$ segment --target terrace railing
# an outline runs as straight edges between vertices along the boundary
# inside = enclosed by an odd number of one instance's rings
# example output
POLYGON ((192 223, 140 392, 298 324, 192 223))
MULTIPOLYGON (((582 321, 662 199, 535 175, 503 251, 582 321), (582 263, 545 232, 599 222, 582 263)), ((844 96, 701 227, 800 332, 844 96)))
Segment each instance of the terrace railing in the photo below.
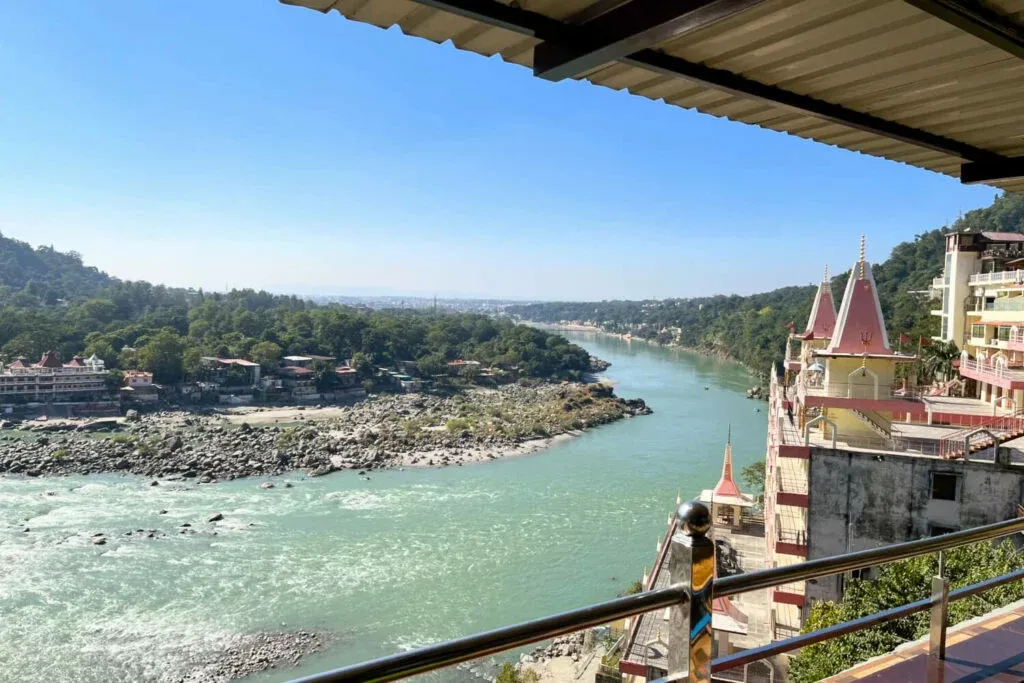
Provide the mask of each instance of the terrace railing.
POLYGON ((677 512, 679 532, 670 540, 669 570, 672 582, 669 586, 466 637, 302 678, 300 683, 378 683, 402 679, 619 619, 666 608, 671 610, 668 626, 668 681, 709 682, 714 674, 923 611, 931 612, 929 651, 931 680, 940 680, 945 652, 947 602, 965 598, 1014 581, 1024 580, 1024 570, 1019 570, 951 591, 942 572, 942 551, 1024 531, 1024 518, 1017 518, 949 534, 721 578, 714 580, 714 543, 706 536, 712 521, 706 506, 692 502, 683 504, 677 512), (725 597, 846 572, 939 552, 939 575, 933 579, 931 597, 809 633, 799 634, 758 647, 733 653, 712 660, 711 597, 725 597))
POLYGON ((998 380, 1005 379, 1016 381, 1024 380, 1024 369, 1016 368, 1012 369, 998 363, 991 363, 975 359, 961 359, 960 370, 977 373, 980 377, 998 380))
POLYGON ((969 276, 968 285, 979 285, 1003 283, 1024 284, 1024 271, 1020 270, 1014 271, 1004 271, 989 273, 982 273, 969 276))

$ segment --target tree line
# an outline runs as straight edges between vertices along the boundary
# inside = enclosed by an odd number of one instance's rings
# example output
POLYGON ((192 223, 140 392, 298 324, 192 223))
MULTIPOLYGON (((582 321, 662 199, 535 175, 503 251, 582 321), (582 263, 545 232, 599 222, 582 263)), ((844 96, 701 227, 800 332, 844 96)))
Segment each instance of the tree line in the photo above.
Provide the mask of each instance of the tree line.
MULTIPOLYGON (((594 302, 555 302, 520 305, 506 309, 509 314, 531 321, 554 323, 562 321, 591 321, 609 332, 624 333, 663 343, 678 341, 680 345, 737 359, 758 371, 767 371, 783 354, 788 333, 787 325, 792 322, 799 332, 807 322, 816 285, 786 287, 759 294, 635 301, 618 300, 594 302)), ((919 337, 927 339, 938 333, 938 318, 929 314, 929 309, 938 307, 930 302, 928 292, 932 279, 943 272, 946 233, 967 230, 1024 233, 1024 195, 1006 193, 997 197, 990 206, 969 212, 948 226, 926 232, 896 246, 887 260, 874 266, 873 272, 893 349, 897 347, 900 332, 910 335, 915 346, 919 337)), ((846 286, 848 272, 830 279, 837 306, 846 286)))
POLYGON ((274 368, 283 355, 324 355, 357 360, 360 369, 407 360, 416 361, 427 375, 444 372, 448 361, 463 358, 505 368, 515 368, 528 377, 578 379, 589 367, 589 353, 558 335, 482 315, 400 310, 371 310, 334 304, 321 306, 300 298, 250 290, 215 293, 118 280, 82 264, 80 255, 57 252, 51 247, 33 247, 0 235, 0 360, 8 362, 22 355, 35 362, 46 350, 57 350, 65 360, 76 354, 100 356, 110 369, 150 369, 159 382, 174 382, 199 375, 202 356, 244 358, 274 368))

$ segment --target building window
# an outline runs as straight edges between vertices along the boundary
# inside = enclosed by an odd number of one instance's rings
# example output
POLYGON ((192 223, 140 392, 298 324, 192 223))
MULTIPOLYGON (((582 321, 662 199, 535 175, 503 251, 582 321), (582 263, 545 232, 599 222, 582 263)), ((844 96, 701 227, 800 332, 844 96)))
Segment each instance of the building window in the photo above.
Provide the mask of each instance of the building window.
POLYGON ((957 474, 933 472, 931 476, 931 491, 930 498, 934 500, 945 500, 956 501, 957 499, 959 478, 957 474))
MULTIPOLYGON (((949 285, 951 277, 952 261, 953 255, 947 252, 945 257, 944 276, 944 284, 949 285)), ((952 242, 950 247, 953 247, 952 242)))
POLYGON ((944 315, 941 320, 941 335, 943 339, 948 340, 949 338, 949 317, 944 315))
POLYGON ((999 326, 997 331, 998 339, 1001 341, 1009 341, 1010 338, 1011 328, 1010 326, 999 326))
POLYGON ((972 324, 971 329, 971 338, 984 339, 985 337, 985 325, 981 324, 972 324))

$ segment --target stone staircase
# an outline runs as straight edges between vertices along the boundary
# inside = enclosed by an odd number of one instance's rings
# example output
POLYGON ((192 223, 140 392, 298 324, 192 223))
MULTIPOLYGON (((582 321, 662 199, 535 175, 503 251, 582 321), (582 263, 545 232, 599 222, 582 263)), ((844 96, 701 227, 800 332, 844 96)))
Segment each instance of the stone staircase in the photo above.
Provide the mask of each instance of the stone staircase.
POLYGON ((945 459, 956 459, 1000 445, 1008 441, 1024 436, 1024 410, 1019 410, 1012 414, 987 418, 972 426, 957 431, 940 439, 940 456, 945 459))
POLYGON ((874 432, 884 439, 889 440, 892 435, 892 423, 891 419, 875 411, 864 411, 857 409, 851 409, 853 413, 874 432))

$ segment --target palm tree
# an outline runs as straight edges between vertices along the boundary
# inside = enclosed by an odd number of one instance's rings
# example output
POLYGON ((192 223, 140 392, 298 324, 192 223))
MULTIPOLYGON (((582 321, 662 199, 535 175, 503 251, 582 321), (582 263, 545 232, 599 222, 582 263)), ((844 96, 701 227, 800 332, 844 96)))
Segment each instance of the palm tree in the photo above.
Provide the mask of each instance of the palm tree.
POLYGON ((923 348, 921 361, 922 379, 929 378, 932 382, 940 378, 942 382, 953 377, 953 361, 960 358, 960 351, 955 342, 935 341, 930 345, 923 348))

